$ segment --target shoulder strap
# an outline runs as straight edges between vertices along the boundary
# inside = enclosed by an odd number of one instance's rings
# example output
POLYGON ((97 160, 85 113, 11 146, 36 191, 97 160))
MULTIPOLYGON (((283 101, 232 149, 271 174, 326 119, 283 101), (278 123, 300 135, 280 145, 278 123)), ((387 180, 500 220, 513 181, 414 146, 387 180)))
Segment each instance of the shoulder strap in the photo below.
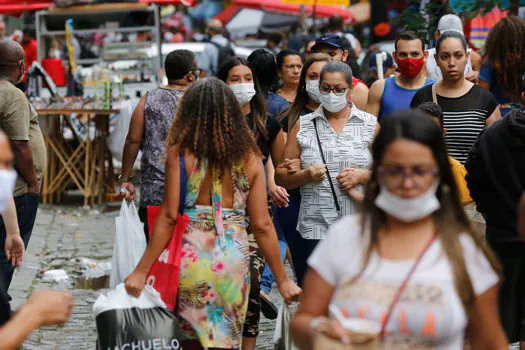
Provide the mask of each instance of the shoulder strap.
POLYGON ((208 42, 211 43, 213 45, 219 50, 228 48, 231 49, 231 43, 229 40, 226 45, 222 46, 216 42, 212 41, 208 42))
POLYGON ((420 253, 400 286, 397 291, 389 307, 386 315, 382 324, 380 335, 381 340, 384 336, 386 331, 386 327, 389 320, 392 314, 394 309, 407 286, 408 283, 418 267, 427 251, 428 251, 434 242, 437 238, 437 234, 434 234, 428 242, 420 253))
POLYGON ((179 157, 180 177, 180 184, 179 205, 179 215, 183 215, 184 211, 187 191, 187 176, 184 155, 181 153, 179 157))
POLYGON ((432 84, 432 95, 433 103, 437 105, 439 105, 437 99, 436 84, 434 84, 436 83, 432 84))
POLYGON ((326 167, 327 175, 331 190, 332 194, 338 214, 341 215, 341 211, 337 196, 336 194, 334 185, 328 169, 328 165, 324 156, 324 154, 318 132, 317 125, 317 120, 313 118, 314 130, 315 128, 316 137, 322 161, 327 167, 327 169, 326 167))

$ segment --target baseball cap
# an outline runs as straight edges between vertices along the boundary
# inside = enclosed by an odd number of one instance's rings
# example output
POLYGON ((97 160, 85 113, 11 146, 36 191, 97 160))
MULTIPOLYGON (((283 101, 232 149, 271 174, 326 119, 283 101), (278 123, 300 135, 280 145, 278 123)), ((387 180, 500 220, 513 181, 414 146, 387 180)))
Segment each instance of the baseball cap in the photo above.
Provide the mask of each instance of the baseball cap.
POLYGON ((312 48, 312 51, 316 52, 316 47, 319 48, 319 46, 324 45, 328 45, 339 49, 343 49, 343 42, 340 36, 336 34, 324 34, 316 40, 315 44, 312 48))
MULTIPOLYGON (((390 68, 395 65, 394 64, 393 58, 391 54, 387 52, 385 52, 385 53, 387 57, 386 61, 383 61, 383 66, 382 64, 383 69, 383 73, 384 73, 390 68)), ((369 58, 369 70, 376 71, 378 70, 376 59, 376 54, 379 54, 383 52, 381 51, 375 51, 369 58)))
POLYGON ((452 14, 448 14, 441 17, 438 23, 438 27, 437 30, 442 34, 446 32, 451 32, 449 31, 457 32, 461 34, 464 34, 463 29, 463 25, 461 19, 456 15, 452 14))

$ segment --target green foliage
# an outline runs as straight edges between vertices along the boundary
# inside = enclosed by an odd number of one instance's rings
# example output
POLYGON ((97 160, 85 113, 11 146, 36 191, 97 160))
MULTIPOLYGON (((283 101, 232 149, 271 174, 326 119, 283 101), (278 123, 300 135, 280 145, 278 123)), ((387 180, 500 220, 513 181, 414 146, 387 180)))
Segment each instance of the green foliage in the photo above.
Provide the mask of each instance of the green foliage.
MULTIPOLYGON (((393 24, 400 26, 402 30, 409 30, 416 33, 425 40, 431 40, 437 28, 437 24, 441 15, 445 14, 442 4, 429 1, 424 8, 420 10, 420 1, 412 1, 412 4, 407 6, 407 9, 403 11, 401 15, 392 20, 393 24)), ((462 0, 458 6, 460 8, 460 12, 470 19, 474 18, 479 14, 484 15, 495 7, 503 9, 502 0, 462 0)))

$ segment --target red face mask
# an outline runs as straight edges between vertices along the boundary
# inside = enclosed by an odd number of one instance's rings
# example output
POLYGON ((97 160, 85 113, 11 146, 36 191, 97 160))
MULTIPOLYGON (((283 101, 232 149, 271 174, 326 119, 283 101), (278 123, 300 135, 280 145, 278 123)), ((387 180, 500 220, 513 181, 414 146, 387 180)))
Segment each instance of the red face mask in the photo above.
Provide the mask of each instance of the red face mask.
POLYGON ((401 74, 409 78, 413 78, 417 76, 421 71, 425 63, 425 56, 418 58, 397 59, 396 63, 401 74))

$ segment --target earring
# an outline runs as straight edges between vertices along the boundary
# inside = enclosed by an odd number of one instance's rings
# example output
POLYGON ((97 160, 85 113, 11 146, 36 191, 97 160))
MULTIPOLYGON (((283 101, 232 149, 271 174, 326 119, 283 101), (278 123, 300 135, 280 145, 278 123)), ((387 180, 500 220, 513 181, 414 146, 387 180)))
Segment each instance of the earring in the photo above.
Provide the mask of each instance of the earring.
POLYGON ((443 184, 442 183, 441 188, 442 193, 447 194, 450 192, 450 186, 447 185, 447 184, 443 184))

